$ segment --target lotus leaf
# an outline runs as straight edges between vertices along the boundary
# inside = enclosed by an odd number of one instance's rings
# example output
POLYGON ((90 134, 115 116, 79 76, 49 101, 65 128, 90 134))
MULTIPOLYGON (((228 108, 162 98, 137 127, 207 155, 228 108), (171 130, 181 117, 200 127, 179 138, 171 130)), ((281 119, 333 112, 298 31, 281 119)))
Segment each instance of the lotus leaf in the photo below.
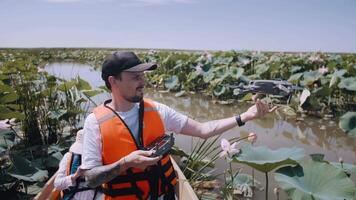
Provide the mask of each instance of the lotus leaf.
POLYGON ((244 72, 244 68, 231 68, 230 70, 231 76, 237 80, 242 76, 244 72))
POLYGON ((177 86, 178 88, 179 82, 178 77, 174 75, 165 80, 165 87, 171 90, 174 90, 177 86))
POLYGON ((102 93, 102 90, 84 90, 82 91, 85 96, 89 97, 89 98, 97 95, 102 93))
POLYGON ((33 166, 30 161, 18 155, 14 154, 10 154, 10 159, 12 163, 12 165, 8 172, 12 177, 25 181, 29 182, 33 182, 44 181, 48 176, 48 171, 44 170, 40 170, 34 167, 33 166))
POLYGON ((285 165, 296 164, 296 161, 304 157, 304 150, 300 148, 281 148, 276 150, 272 150, 264 146, 260 146, 256 147, 246 144, 241 148, 241 153, 233 157, 232 161, 234 162, 243 163, 248 165, 262 172, 266 173, 271 171, 280 166, 285 165))
POLYGON ((215 96, 219 96, 225 93, 226 89, 226 87, 224 86, 217 86, 214 90, 214 94, 215 96))
POLYGON ((303 75, 303 73, 295 73, 297 74, 293 74, 293 75, 289 77, 288 82, 290 82, 294 84, 297 84, 299 80, 300 80, 303 75))
POLYGON ((4 131, 0 131, 0 153, 6 150, 6 149, 12 145, 13 145, 15 139, 15 135, 13 131, 11 130, 2 130, 4 131))
POLYGON ((320 79, 319 78, 323 75, 317 71, 311 71, 309 72, 304 72, 303 75, 303 81, 301 81, 301 84, 305 86, 306 85, 310 85, 316 81, 320 79))
POLYGON ((290 198, 296 200, 345 200, 343 199, 350 200, 354 199, 355 192, 354 188, 354 184, 351 179, 349 179, 343 171, 327 163, 321 162, 317 162, 310 160, 299 161, 300 165, 294 167, 288 166, 281 168, 276 171, 275 179, 283 190, 287 193, 290 198))
POLYGON ((352 136, 356 136, 356 112, 347 112, 347 113, 343 115, 340 119, 339 123, 339 127, 343 130, 348 134, 352 136))
POLYGON ((77 85, 78 90, 90 90, 92 89, 89 83, 86 81, 82 79, 78 76, 77 78, 77 82, 76 87, 77 85))
POLYGON ((341 88, 351 91, 356 91, 356 77, 349 77, 347 78, 341 79, 341 81, 338 85, 339 88, 341 88))

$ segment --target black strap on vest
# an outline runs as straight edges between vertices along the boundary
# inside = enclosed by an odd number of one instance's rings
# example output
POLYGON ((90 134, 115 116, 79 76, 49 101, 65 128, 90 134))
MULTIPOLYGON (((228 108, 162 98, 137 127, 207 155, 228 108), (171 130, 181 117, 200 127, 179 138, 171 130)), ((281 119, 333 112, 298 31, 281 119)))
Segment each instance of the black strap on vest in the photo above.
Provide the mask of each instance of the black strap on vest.
POLYGON ((123 176, 119 176, 107 183, 107 184, 109 188, 100 188, 101 192, 112 197, 121 196, 134 195, 139 199, 143 199, 143 195, 144 195, 143 191, 139 188, 138 189, 137 182, 138 180, 145 180, 147 179, 147 175, 145 179, 142 176, 146 174, 144 173, 135 173, 135 175, 132 171, 132 168, 127 169, 127 175, 123 176), (115 189, 111 186, 114 184, 123 183, 127 182, 131 183, 131 187, 125 188, 115 189), (138 177, 136 178, 131 178, 133 177, 138 177))
POLYGON ((165 172, 167 172, 170 168, 171 165, 173 168, 171 161, 169 160, 168 162, 163 165, 162 166, 162 161, 159 161, 158 165, 161 170, 160 169, 161 185, 161 191, 164 195, 165 193, 164 200, 176 199, 175 198, 175 192, 174 185, 171 184, 171 182, 175 177, 176 179, 176 175, 174 169, 168 177, 165 176, 165 172))
POLYGON ((158 165, 153 165, 155 166, 150 166, 150 167, 146 169, 148 177, 147 178, 148 183, 149 181, 150 191, 150 200, 157 200, 159 196, 159 173, 160 169, 158 165))
POLYGON ((144 149, 143 148, 145 144, 144 145, 143 134, 143 127, 144 111, 144 101, 142 101, 144 100, 140 101, 139 108, 139 127, 138 131, 140 143, 139 146, 140 144, 140 149, 144 149))

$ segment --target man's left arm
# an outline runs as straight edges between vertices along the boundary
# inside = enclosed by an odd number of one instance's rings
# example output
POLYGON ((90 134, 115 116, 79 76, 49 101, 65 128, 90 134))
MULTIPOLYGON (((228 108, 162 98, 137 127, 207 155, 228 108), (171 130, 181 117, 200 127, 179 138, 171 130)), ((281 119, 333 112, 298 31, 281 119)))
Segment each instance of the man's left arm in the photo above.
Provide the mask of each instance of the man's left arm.
MULTIPOLYGON (((210 121, 202 123, 189 118, 186 123, 183 127, 180 133, 186 135, 188 135, 201 138, 206 139, 213 136, 221 134, 226 131, 238 125, 235 116, 233 117, 210 121)), ((240 115, 241 122, 246 122, 257 118, 262 117, 266 114, 274 111, 278 107, 269 108, 268 104, 265 103, 258 99, 257 98, 256 104, 248 109, 248 110, 240 115)))

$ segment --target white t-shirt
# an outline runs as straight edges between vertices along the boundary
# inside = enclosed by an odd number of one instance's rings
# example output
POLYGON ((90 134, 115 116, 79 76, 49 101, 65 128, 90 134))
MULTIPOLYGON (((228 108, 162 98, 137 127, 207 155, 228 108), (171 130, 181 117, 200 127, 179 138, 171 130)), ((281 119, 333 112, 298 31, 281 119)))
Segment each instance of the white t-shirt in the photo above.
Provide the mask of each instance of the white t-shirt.
MULTIPOLYGON (((102 160, 102 141, 98 122, 93 113, 88 115, 85 121, 84 128, 84 138, 83 147, 82 162, 81 169, 90 169, 94 167, 103 165, 102 160)), ((163 104, 156 102, 154 103, 164 125, 165 132, 171 132, 180 133, 182 129, 188 120, 187 116, 182 114, 163 104)), ((119 115, 125 122, 135 137, 137 138, 138 134, 138 117, 139 103, 137 103, 132 109, 126 112, 117 112, 119 115)))

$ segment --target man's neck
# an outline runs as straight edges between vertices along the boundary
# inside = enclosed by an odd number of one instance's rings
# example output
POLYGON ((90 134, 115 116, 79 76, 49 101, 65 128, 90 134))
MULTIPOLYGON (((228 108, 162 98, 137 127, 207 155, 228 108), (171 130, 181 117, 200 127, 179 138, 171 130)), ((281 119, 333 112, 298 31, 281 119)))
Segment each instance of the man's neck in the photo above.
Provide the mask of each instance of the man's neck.
POLYGON ((135 104, 136 103, 129 102, 124 99, 118 98, 114 98, 114 96, 112 96, 112 102, 108 105, 111 107, 116 111, 121 112, 126 112, 132 109, 135 104))

